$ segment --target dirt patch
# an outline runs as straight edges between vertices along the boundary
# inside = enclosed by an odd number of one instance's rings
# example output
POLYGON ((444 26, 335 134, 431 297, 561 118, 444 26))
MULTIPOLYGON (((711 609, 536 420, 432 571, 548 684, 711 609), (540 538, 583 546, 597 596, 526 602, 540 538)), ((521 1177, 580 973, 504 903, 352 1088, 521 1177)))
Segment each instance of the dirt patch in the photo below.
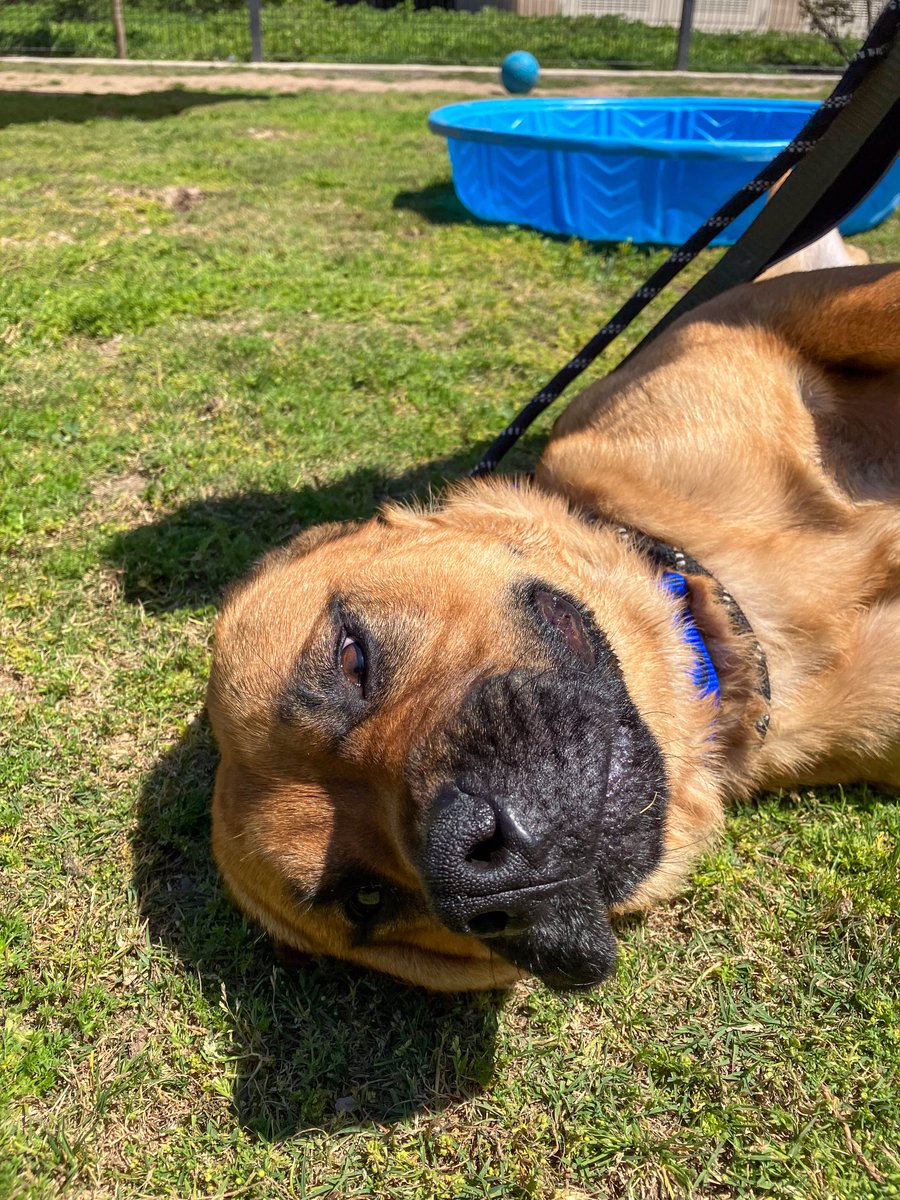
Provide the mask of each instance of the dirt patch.
POLYGON ((21 247, 34 247, 52 244, 73 244, 75 239, 70 235, 64 232, 50 231, 41 237, 28 238, 0 237, 0 246, 21 247))
POLYGON ((203 194, 200 188, 187 186, 170 186, 163 189, 162 198, 166 206, 172 210, 181 212, 188 211, 201 202, 203 198, 203 194))
MULTIPOLYGON (((217 92, 249 92, 294 93, 307 90, 327 90, 376 93, 393 92, 451 91, 459 94, 483 96, 505 95, 501 85, 475 80, 429 76, 395 79, 376 79, 343 75, 339 76, 262 74, 239 71, 215 71, 191 73, 167 72, 152 75, 125 71, 118 73, 55 72, 51 77, 43 71, 26 69, 2 70, 0 74, 0 88, 9 91, 28 91, 52 94, 97 94, 138 95, 143 93, 182 90, 217 92)), ((614 88, 596 93, 605 95, 624 94, 614 88)))
POLYGON ((301 135, 296 131, 289 131, 281 129, 272 129, 270 128, 258 129, 251 127, 246 132, 248 137, 254 140, 263 141, 300 140, 301 135))
POLYGON ((31 702, 37 699, 39 694, 32 680, 19 670, 0 665, 0 697, 11 696, 16 701, 24 701, 31 702))
MULTIPOLYGON (((145 491, 151 481, 150 476, 138 470, 133 470, 116 477, 96 480, 90 491, 95 502, 91 507, 91 515, 96 521, 126 523, 130 525, 145 524, 153 519, 153 509, 144 498, 145 491)), ((118 572, 103 572, 96 602, 105 605, 115 603, 120 598, 121 582, 118 572)))
MULTIPOLYGON (((262 73, 248 70, 162 71, 153 74, 129 70, 91 71, 55 69, 52 74, 45 70, 19 67, 0 70, 0 89, 7 91, 27 91, 54 94, 104 94, 133 95, 182 89, 212 92, 246 92, 295 93, 307 90, 370 93, 448 92, 462 96, 500 97, 507 94, 497 81, 466 77, 464 67, 459 76, 432 75, 374 78, 369 76, 344 74, 262 73)), ((790 79, 754 81, 750 75, 742 79, 690 79, 690 92, 701 95, 740 95, 777 92, 782 95, 815 96, 828 87, 826 82, 790 79)), ((541 95, 561 94, 606 97, 664 93, 665 79, 602 80, 573 76, 541 87, 541 95)), ((685 82, 673 76, 672 86, 682 92, 685 82)))
POLYGON ((139 496, 146 487, 149 481, 149 477, 139 472, 135 471, 116 478, 104 480, 95 484, 92 489, 92 496, 99 498, 113 498, 123 496, 139 496))

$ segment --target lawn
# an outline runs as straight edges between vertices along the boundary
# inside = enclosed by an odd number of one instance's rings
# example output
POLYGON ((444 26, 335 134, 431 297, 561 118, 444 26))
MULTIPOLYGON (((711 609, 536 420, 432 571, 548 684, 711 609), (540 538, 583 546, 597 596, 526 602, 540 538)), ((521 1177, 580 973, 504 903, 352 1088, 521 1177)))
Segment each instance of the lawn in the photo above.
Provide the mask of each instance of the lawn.
MULTIPOLYGON (((293 97, 175 91, 149 96, 5 96, 0 109, 0 382, 2 386, 0 756, 0 1197, 456 1197, 833 1197, 900 1197, 900 806, 864 788, 762 796, 733 810, 724 839, 674 904, 621 926, 621 969, 597 992, 572 998, 523 983, 510 995, 438 998, 332 964, 276 967, 267 939, 235 912, 217 880, 208 852, 208 808, 215 757, 202 711, 211 624, 220 590, 263 550, 312 520, 369 515, 383 495, 421 495, 467 468, 514 408, 588 337, 662 257, 629 247, 603 248, 470 221, 453 198, 443 144, 425 131, 425 113, 449 95, 306 92, 293 97)), ((900 257, 900 222, 858 239, 876 259, 900 257)), ((516 457, 520 467, 534 459, 546 421, 516 457)))

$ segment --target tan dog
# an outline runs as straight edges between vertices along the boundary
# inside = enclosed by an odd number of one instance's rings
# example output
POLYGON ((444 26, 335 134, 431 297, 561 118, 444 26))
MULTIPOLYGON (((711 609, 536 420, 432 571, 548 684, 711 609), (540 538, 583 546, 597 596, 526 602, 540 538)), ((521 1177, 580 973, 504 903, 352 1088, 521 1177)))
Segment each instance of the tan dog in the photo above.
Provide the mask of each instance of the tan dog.
POLYGON ((756 789, 849 782, 900 783, 900 268, 871 265, 792 274, 736 289, 680 321, 629 364, 589 388, 560 416, 531 486, 493 479, 460 485, 434 510, 391 507, 365 524, 315 528, 268 556, 230 593, 218 622, 208 707, 222 756, 214 797, 214 853, 237 902, 282 942, 301 951, 335 955, 438 990, 505 986, 526 971, 555 986, 591 985, 615 960, 609 913, 639 909, 671 895, 723 819, 723 801, 756 789))

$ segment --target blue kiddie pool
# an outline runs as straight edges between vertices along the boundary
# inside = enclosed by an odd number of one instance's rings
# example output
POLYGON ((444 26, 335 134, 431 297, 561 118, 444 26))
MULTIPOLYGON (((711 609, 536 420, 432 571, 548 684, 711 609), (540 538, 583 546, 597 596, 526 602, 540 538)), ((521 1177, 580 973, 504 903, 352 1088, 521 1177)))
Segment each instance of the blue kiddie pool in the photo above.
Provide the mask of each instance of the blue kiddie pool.
MULTIPOLYGON (((813 101, 694 98, 616 99, 538 98, 476 101, 445 106, 429 114, 430 130, 447 138, 454 183, 459 199, 472 214, 485 220, 528 225, 544 231, 599 241, 680 244, 798 133, 817 106, 813 101)), ((840 227, 848 235, 876 226, 900 205, 900 160, 840 227)), ((762 199, 733 222, 714 244, 731 244, 758 213, 762 199)))

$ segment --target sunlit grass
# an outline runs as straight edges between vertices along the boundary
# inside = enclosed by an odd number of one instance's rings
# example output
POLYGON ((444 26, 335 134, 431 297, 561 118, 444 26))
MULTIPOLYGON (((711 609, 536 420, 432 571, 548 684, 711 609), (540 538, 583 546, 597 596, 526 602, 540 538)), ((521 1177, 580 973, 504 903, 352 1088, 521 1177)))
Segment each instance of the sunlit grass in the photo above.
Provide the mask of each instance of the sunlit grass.
MULTIPOLYGON (((760 798, 733 811, 721 849, 704 860, 685 896, 623 929, 621 970, 600 992, 572 999, 525 985, 506 998, 437 998, 325 964, 290 974, 275 966, 266 940, 234 913, 209 862, 207 811, 215 759, 201 714, 211 620, 220 590, 260 552, 309 520, 367 515, 383 495, 422 491, 464 471, 518 403, 588 337, 660 259, 633 247, 601 248, 470 221, 452 196, 443 144, 425 131, 425 112, 447 96, 319 94, 276 99, 181 93, 139 98, 7 97, 0 141, 0 366, 2 614, 0 618, 0 882, 4 903, 0 925, 0 1196, 491 1197, 880 1197, 899 1194, 900 810, 893 799, 860 789, 760 798)), ((898 255, 900 224, 859 239, 879 259, 898 255)), ((525 465, 540 443, 540 430, 517 458, 525 465)))

